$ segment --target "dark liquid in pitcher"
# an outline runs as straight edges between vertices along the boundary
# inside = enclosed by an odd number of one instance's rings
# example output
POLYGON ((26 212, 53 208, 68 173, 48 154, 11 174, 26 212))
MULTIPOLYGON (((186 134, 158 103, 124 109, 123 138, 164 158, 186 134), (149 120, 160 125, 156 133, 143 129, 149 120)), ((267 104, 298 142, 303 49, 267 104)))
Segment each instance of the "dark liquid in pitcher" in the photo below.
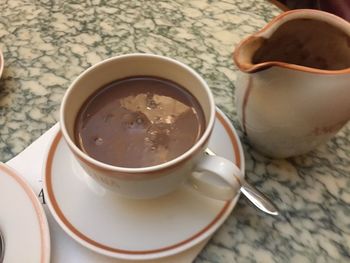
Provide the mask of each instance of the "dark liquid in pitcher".
POLYGON ((155 77, 141 76, 139 77, 132 77, 116 81, 103 87, 94 94, 85 102, 77 116, 75 124, 75 139, 78 146, 91 157, 105 163, 121 167, 135 168, 152 166, 166 162, 175 158, 184 153, 196 143, 203 133, 205 128, 205 120, 203 111, 195 97, 181 86, 171 81, 155 77))
POLYGON ((262 42, 260 47, 255 53, 252 60, 254 64, 265 62, 276 61, 299 65, 314 68, 328 70, 336 70, 345 69, 350 67, 350 37, 338 28, 325 22, 308 19, 299 19, 297 20, 287 21, 276 30, 269 39, 261 39, 262 42))

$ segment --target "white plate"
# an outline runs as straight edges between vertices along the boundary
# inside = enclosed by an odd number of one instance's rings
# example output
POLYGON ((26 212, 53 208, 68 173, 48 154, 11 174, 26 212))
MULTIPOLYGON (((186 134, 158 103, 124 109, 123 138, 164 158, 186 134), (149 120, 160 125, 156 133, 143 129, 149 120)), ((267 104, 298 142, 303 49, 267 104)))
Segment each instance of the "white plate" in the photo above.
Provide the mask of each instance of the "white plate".
POLYGON ((40 203, 35 194, 25 180, 15 171, 7 165, 0 163, 0 228, 5 240, 5 248, 4 263, 20 262, 37 263, 50 263, 50 240, 48 224, 44 211, 40 203))
MULTIPOLYGON (((194 246, 214 233, 229 215, 238 200, 238 196, 231 201, 226 202, 210 199, 199 194, 185 186, 166 196, 157 199, 140 201, 122 199, 112 192, 102 188, 89 177, 76 162, 72 156, 59 131, 50 145, 44 167, 44 189, 47 200, 48 206, 57 222, 70 236, 83 245, 99 253, 120 259, 139 260, 153 259, 173 255, 194 246)), ((222 112, 218 111, 216 124, 209 145, 214 152, 234 162, 244 171, 244 158, 242 148, 238 137, 229 120, 224 116, 222 112)))

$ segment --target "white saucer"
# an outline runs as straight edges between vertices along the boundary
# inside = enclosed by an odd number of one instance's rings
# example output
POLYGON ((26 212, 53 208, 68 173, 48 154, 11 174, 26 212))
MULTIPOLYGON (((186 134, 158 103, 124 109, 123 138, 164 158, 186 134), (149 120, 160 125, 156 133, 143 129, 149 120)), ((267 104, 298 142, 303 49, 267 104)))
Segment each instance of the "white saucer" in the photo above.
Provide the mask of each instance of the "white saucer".
POLYGON ((27 262, 50 263, 50 240, 48 224, 44 211, 40 203, 35 194, 25 180, 20 176, 10 167, 0 162, 0 229, 4 237, 5 245, 4 263, 19 262, 27 262))
MULTIPOLYGON (((44 189, 49 209, 58 223, 70 236, 83 245, 99 253, 120 259, 141 260, 160 258, 176 254, 197 244, 213 234, 229 215, 237 202, 238 195, 234 200, 227 202, 210 199, 199 194, 185 186, 175 192, 157 199, 149 200, 126 200, 109 191, 104 189, 92 180, 74 160, 60 132, 58 132, 50 145, 44 167, 44 189)), ((234 162, 244 171, 244 158, 242 148, 238 137, 229 120, 218 110, 216 124, 209 145, 214 152, 234 162)))

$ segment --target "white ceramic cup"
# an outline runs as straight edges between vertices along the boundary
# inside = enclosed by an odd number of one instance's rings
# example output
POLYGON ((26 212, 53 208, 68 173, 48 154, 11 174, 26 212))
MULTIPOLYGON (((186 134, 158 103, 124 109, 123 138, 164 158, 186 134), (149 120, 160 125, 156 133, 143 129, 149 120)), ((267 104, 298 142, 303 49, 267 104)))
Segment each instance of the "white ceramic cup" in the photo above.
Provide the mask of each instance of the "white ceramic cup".
POLYGON ((215 116, 215 106, 213 96, 206 82, 191 68, 175 60, 166 57, 150 54, 128 54, 114 57, 103 61, 91 67, 82 73, 69 87, 62 101, 60 115, 60 125, 63 136, 74 156, 87 173, 101 185, 125 197, 139 199, 154 198, 171 192, 187 181, 196 189, 208 196, 217 199, 228 200, 234 197, 239 190, 240 186, 237 176, 241 173, 238 167, 230 161, 218 156, 206 156, 204 153, 214 126, 215 116), (149 167, 137 168, 129 168, 113 166, 94 159, 77 147, 74 141, 74 125, 77 114, 82 105, 90 95, 105 85, 116 80, 134 76, 154 76, 170 80, 182 86, 197 98, 204 112, 206 124, 206 129, 198 141, 187 151, 180 156, 165 163, 149 167))

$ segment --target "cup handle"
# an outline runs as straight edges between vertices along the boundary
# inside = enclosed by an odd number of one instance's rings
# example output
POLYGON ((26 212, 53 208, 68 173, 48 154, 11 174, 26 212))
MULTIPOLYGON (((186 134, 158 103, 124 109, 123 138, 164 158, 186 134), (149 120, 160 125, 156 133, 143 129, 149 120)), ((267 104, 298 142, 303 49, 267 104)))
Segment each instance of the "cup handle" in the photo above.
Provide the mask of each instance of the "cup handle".
POLYGON ((226 201, 234 198, 240 190, 241 184, 238 178, 242 176, 242 173, 238 167, 232 162, 222 157, 218 156, 210 156, 204 155, 199 161, 193 171, 189 180, 189 182, 193 188, 202 194, 213 199, 224 200, 226 201))

